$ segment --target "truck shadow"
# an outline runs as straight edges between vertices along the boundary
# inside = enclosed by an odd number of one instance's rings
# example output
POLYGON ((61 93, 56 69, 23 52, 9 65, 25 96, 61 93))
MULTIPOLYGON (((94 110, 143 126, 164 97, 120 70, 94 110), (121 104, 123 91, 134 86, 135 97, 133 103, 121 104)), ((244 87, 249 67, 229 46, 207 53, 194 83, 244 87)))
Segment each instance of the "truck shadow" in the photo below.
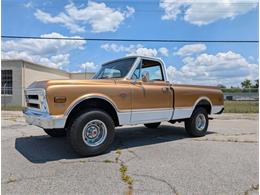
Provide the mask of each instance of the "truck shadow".
MULTIPOLYGON (((16 138, 15 142, 15 146, 16 150, 32 163, 43 163, 65 159, 76 159, 81 158, 78 154, 74 152, 66 138, 53 138, 46 135, 36 136, 24 137, 16 138)), ((108 153, 115 150, 119 148, 123 149, 141 146, 156 144, 167 142, 175 141, 187 138, 189 138, 185 131, 185 129, 181 127, 165 126, 163 125, 156 129, 148 129, 144 127, 124 127, 116 129, 116 134, 114 142, 107 152, 108 153)), ((215 133, 213 132, 208 132, 208 134, 215 133)))

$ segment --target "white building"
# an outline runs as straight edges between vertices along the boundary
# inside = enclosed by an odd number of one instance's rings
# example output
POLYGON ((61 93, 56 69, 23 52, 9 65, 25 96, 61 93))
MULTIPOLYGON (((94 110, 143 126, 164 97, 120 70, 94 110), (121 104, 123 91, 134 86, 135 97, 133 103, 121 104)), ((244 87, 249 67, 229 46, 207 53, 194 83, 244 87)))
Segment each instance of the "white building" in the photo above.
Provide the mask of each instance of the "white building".
POLYGON ((95 74, 91 72, 83 73, 69 73, 65 71, 41 65, 26 61, 22 60, 1 60, 1 83, 2 107, 18 107, 25 106, 24 89, 28 87, 32 83, 35 81, 45 80, 58 79, 89 79, 95 74))

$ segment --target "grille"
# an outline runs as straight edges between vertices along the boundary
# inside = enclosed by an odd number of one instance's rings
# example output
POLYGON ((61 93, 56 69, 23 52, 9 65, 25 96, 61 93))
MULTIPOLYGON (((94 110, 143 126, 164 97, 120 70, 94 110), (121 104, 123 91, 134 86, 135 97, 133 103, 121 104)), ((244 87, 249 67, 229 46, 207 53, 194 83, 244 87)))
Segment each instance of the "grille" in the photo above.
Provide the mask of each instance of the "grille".
POLYGON ((44 89, 29 89, 25 90, 25 95, 27 107, 34 110, 44 112, 48 111, 47 110, 47 105, 45 97, 45 93, 44 89))

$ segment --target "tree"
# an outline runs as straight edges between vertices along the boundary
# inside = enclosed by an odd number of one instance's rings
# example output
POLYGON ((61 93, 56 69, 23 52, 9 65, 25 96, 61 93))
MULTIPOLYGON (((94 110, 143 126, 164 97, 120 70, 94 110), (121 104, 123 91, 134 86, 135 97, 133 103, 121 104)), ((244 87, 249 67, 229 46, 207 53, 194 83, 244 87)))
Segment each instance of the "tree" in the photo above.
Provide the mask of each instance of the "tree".
POLYGON ((254 84, 253 88, 259 88, 259 79, 258 79, 256 80, 255 81, 255 86, 254 84))
POLYGON ((226 88, 226 86, 222 84, 218 84, 217 87, 224 89, 226 88))
POLYGON ((248 79, 244 80, 242 83, 241 81, 241 85, 243 89, 247 89, 252 88, 252 84, 250 80, 248 79))

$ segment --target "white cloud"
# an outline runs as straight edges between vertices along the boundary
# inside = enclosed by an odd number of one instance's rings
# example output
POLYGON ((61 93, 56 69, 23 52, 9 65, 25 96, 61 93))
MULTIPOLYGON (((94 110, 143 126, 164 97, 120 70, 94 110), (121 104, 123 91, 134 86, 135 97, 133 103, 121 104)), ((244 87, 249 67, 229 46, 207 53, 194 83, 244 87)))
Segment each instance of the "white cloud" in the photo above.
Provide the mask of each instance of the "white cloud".
POLYGON ((84 32, 85 28, 84 27, 86 23, 90 24, 92 28, 92 32, 98 33, 103 32, 115 32, 119 27, 122 22, 127 18, 134 14, 135 10, 134 8, 127 6, 125 11, 121 11, 121 10, 108 7, 105 3, 98 3, 89 0, 87 6, 83 8, 78 8, 72 3, 65 6, 65 14, 63 11, 56 16, 52 16, 48 13, 38 9, 35 13, 36 18, 40 20, 45 23, 57 23, 62 24, 66 27, 72 32, 84 32))
POLYGON ((211 85, 223 84, 229 86, 231 85, 236 86, 245 79, 255 80, 258 76, 258 65, 249 63, 244 57, 237 53, 230 51, 226 52, 220 52, 215 55, 206 54, 206 53, 201 54, 195 58, 191 57, 185 57, 183 60, 183 65, 178 69, 172 66, 167 67, 168 76, 173 82, 180 83, 200 84, 211 85))
POLYGON ((168 55, 169 52, 167 48, 163 47, 162 47, 158 49, 159 53, 163 56, 164 56, 168 57, 169 53, 168 55))
POLYGON ((32 1, 30 1, 26 3, 25 2, 24 7, 29 8, 33 8, 33 4, 32 1))
MULTIPOLYGON (((2 59, 21 59, 30 61, 53 67, 60 67, 64 65, 69 64, 69 60, 70 56, 69 52, 73 50, 80 49, 84 49, 84 44, 85 46, 86 41, 61 40, 44 40, 26 39, 22 39, 18 41, 10 40, 6 41, 2 41, 2 59)), ((58 33, 53 32, 53 33, 41 35, 41 37, 53 37, 60 38, 65 37, 58 33)), ((75 36, 73 38, 79 38, 81 37, 75 36)))
POLYGON ((176 20, 179 16, 183 16, 185 21, 200 26, 209 24, 221 19, 232 19, 238 15, 244 14, 257 7, 259 1, 255 0, 246 1, 240 0, 219 0, 205 1, 201 2, 200 0, 190 0, 186 1, 178 0, 160 0, 160 6, 165 12, 161 19, 166 20, 176 20))
POLYGON ((79 32, 83 32, 85 31, 84 27, 82 27, 75 22, 72 18, 67 15, 63 13, 61 13, 56 16, 51 16, 49 13, 41 11, 42 10, 36 9, 38 10, 34 13, 35 17, 41 21, 46 24, 50 23, 55 24, 62 24, 72 32, 74 33, 79 32))
POLYGON ((87 72, 89 70, 93 70, 97 69, 98 66, 93 62, 86 62, 82 64, 81 63, 80 68, 81 68, 85 70, 86 68, 87 72))
POLYGON ((107 51, 118 52, 124 52, 128 53, 125 55, 129 56, 134 55, 138 55, 152 57, 156 57, 160 55, 163 56, 168 56, 168 49, 164 47, 158 48, 160 49, 152 48, 147 48, 145 47, 141 44, 135 44, 137 45, 132 44, 128 46, 120 45, 113 43, 110 44, 108 43, 101 45, 101 48, 107 51))
POLYGON ((206 50, 207 48, 205 44, 188 44, 190 45, 185 45, 179 49, 178 50, 178 51, 173 53, 176 55, 183 56, 187 56, 192 55, 198 53, 200 53, 206 50))

